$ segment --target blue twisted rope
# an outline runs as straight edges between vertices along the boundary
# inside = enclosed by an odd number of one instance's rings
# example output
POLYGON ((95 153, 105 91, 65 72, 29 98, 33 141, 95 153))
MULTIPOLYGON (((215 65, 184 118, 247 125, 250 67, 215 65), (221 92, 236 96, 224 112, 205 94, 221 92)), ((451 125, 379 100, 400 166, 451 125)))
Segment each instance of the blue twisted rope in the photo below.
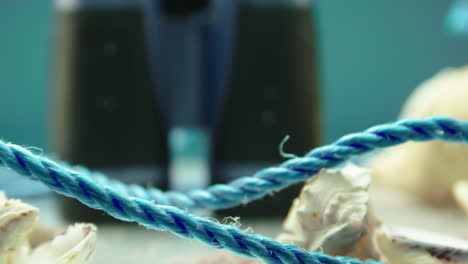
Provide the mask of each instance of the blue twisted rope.
POLYGON ((137 185, 127 185, 116 180, 110 180, 105 175, 90 171, 83 167, 67 167, 70 169, 92 178, 98 183, 105 186, 111 186, 126 195, 152 201, 157 204, 174 206, 192 211, 201 210, 212 210, 228 208, 261 198, 269 193, 283 189, 295 183, 303 181, 317 173, 320 169, 334 167, 348 160, 354 156, 367 153, 379 148, 384 148, 399 144, 409 140, 416 141, 426 141, 434 139, 442 139, 448 141, 463 141, 465 136, 459 133, 466 131, 466 124, 449 118, 441 117, 435 117, 427 120, 402 120, 395 123, 372 127, 362 133, 351 134, 342 138, 330 145, 314 149, 302 158, 292 158, 277 166, 264 169, 258 172, 252 177, 242 177, 228 184, 216 184, 204 190, 195 190, 184 193, 170 191, 166 193, 154 188, 146 189, 137 185))
POLYGON ((315 252, 310 252, 292 245, 279 243, 271 239, 253 234, 248 234, 232 226, 219 224, 205 218, 194 216, 173 206, 158 204, 160 202, 175 205, 182 208, 224 208, 242 203, 245 199, 252 200, 257 199, 272 191, 279 190, 292 184, 306 179, 317 173, 321 169, 337 166, 355 155, 366 153, 378 148, 384 148, 400 144, 410 140, 415 141, 425 141, 437 139, 453 142, 466 142, 468 138, 468 122, 455 120, 447 117, 435 117, 423 120, 402 120, 395 123, 373 127, 361 133, 351 134, 342 138, 330 145, 313 150, 303 157, 290 159, 277 167, 272 167, 259 171, 252 177, 243 177, 226 185, 218 184, 204 190, 197 190, 185 194, 170 192, 165 194, 159 191, 154 202, 146 197, 151 190, 124 188, 117 182, 112 182, 111 186, 98 183, 110 183, 103 176, 97 175, 96 180, 88 176, 90 173, 81 168, 75 170, 46 158, 34 154, 22 147, 0 141, 0 164, 32 179, 39 181, 58 193, 75 198, 90 207, 103 210, 118 219, 136 222, 149 228, 169 231, 183 237, 197 239, 215 248, 223 248, 242 256, 259 258, 267 263, 284 264, 344 264, 381 263, 373 261, 363 262, 349 257, 333 257, 315 252))

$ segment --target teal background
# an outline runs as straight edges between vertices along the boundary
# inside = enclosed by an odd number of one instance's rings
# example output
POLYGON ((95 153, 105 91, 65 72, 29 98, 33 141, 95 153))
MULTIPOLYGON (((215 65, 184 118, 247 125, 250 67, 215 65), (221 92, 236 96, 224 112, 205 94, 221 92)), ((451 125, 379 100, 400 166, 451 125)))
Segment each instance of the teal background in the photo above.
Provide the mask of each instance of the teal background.
MULTIPOLYGON (((468 39, 449 36, 444 29, 444 20, 451 1, 441 0, 322 0, 318 0, 316 6, 321 56, 322 106, 324 141, 328 142, 346 133, 364 129, 374 124, 390 121, 396 118, 401 104, 415 86, 446 66, 460 66, 468 62, 468 39)), ((49 95, 50 87, 53 26, 53 13, 51 1, 0 0, 0 138, 27 146, 36 146, 47 150, 49 113, 49 95)))

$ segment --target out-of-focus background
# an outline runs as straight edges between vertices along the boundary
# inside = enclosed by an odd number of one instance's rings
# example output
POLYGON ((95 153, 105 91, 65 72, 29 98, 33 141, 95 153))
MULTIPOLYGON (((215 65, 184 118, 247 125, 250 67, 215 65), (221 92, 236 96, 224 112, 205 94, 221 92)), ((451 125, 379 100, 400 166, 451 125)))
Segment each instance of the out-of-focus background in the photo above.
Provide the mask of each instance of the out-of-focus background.
MULTIPOLYGON (((462 66, 468 63, 468 38, 448 30, 446 19, 453 1, 403 0, 382 1, 368 0, 325 0, 309 1, 289 0, 265 1, 247 0, 231 1, 217 1, 212 13, 204 13, 203 8, 210 1, 198 0, 188 7, 170 1, 102 0, 94 3, 119 3, 117 8, 107 9, 85 0, 65 0, 49 1, 0 0, 0 139, 28 147, 35 153, 46 153, 58 158, 104 172, 114 178, 147 186, 184 191, 245 176, 284 160, 279 154, 278 145, 287 133, 292 137, 284 146, 285 151, 300 155, 319 145, 329 143, 343 135, 396 119, 405 100, 419 84, 445 68, 462 66), (89 4, 73 6, 80 2, 89 4)), ((88 221, 113 224, 100 226, 101 235, 96 264, 112 258, 112 252, 129 250, 130 254, 115 259, 115 263, 144 262, 157 257, 168 260, 176 255, 175 246, 180 241, 169 236, 155 237, 140 228, 116 225, 102 213, 90 210, 69 199, 59 199, 37 183, 26 180, 2 169, 0 173, 0 190, 42 207, 45 221, 62 224, 74 221, 88 221), (134 242, 128 248, 128 237, 134 242)), ((297 185, 258 205, 220 212, 219 216, 254 216, 246 222, 265 234, 273 235, 299 189, 297 185), (276 216, 275 220, 264 220, 268 216, 276 216)), ((185 240, 182 245, 193 249, 192 255, 200 255, 204 252, 185 240)), ((395 214, 387 213, 394 220, 417 224, 419 220, 406 220, 395 214)), ((464 224, 459 213, 450 233, 464 224)), ((436 229, 442 223, 435 220, 425 224, 436 229)), ((403 206, 403 202, 387 208, 403 206)))
MULTIPOLYGON (((389 121, 395 119, 404 100, 417 85, 444 67, 465 65, 468 59, 468 39, 454 37, 447 33, 444 23, 451 1, 445 1, 405 0, 385 1, 359 0, 351 1, 328 0, 317 1, 315 9, 318 19, 320 54, 322 125, 324 142, 329 142, 346 133, 363 129, 375 124, 389 121)), ((0 4, 0 89, 3 99, 0 108, 0 129, 2 138, 16 143, 38 147, 48 150, 49 95, 51 91, 51 66, 53 26, 53 6, 51 1, 24 1, 2 0, 0 4)))

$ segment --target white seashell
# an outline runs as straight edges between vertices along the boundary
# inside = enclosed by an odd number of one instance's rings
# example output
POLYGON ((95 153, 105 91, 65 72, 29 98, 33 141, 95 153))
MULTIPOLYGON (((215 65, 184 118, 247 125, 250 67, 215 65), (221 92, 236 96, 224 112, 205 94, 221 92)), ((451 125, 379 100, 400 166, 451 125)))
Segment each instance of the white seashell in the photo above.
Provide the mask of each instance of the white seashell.
POLYGON ((86 264, 90 263, 95 250, 96 234, 96 227, 91 224, 78 224, 69 228, 65 234, 59 236, 50 241, 43 244, 30 253, 29 236, 36 225, 39 210, 18 200, 7 200, 4 194, 0 192, 0 264, 86 264))
POLYGON ((23 263, 25 257, 29 252, 28 236, 32 231, 34 225, 38 218, 38 209, 28 205, 18 200, 7 200, 4 194, 0 192, 0 263, 5 264, 16 264, 23 263))
POLYGON ((95 250, 96 238, 96 227, 91 224, 76 224, 73 226, 68 228, 64 234, 56 237, 51 241, 42 245, 33 251, 28 261, 24 262, 26 264, 46 263, 61 264, 81 264, 90 263, 95 250))
MULTIPOLYGON (((369 224, 368 214, 369 208, 369 200, 368 189, 371 179, 370 171, 348 163, 343 169, 333 170, 323 170, 305 185, 300 194, 299 198, 295 199, 283 226, 284 232, 276 239, 282 242, 291 243, 309 250, 315 251, 319 250, 328 254, 339 255, 344 255, 348 254, 357 247, 359 241, 363 239, 368 232, 369 224)), ((372 246, 367 245, 362 257, 367 257, 371 254, 372 246)))
POLYGON ((375 240, 377 247, 384 259, 380 260, 392 264, 454 264, 468 264, 468 243, 462 240, 431 233, 405 229, 401 232, 387 228, 376 232, 375 240))
MULTIPOLYGON (((465 158, 468 154, 468 145, 458 144, 440 141, 433 141, 422 143, 411 142, 385 150, 369 163, 374 175, 374 182, 397 188, 406 191, 412 195, 419 197, 424 201, 430 204, 446 206, 454 203, 452 188, 457 181, 468 180, 468 164, 465 158)), ((465 104, 468 100, 468 66, 459 68, 449 69, 442 71, 420 85, 411 95, 403 107, 400 118, 425 118, 436 115, 443 115, 468 121, 468 108, 465 104)))

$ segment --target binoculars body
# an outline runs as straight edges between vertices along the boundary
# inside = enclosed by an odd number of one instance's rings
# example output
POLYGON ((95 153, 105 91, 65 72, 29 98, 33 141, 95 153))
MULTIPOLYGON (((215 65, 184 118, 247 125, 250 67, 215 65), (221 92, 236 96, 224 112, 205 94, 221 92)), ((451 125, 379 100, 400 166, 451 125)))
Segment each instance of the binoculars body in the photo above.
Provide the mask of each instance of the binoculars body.
MULTIPOLYGON (((171 187, 170 163, 171 159, 170 134, 173 127, 184 126, 202 128, 208 135, 206 142, 209 154, 209 178, 206 184, 225 183, 240 177, 252 175, 260 169, 277 164, 283 160, 277 148, 286 134, 292 137, 284 151, 300 155, 320 144, 320 106, 318 82, 318 64, 313 11, 309 1, 228 1, 193 1, 185 6, 179 1, 131 1, 101 0, 94 3, 69 5, 59 4, 68 1, 57 1, 55 43, 52 138, 54 152, 62 159, 105 172, 109 176, 128 183, 135 183, 167 190, 171 187)), ((253 202, 247 206, 226 210, 224 214, 250 216, 284 216, 293 200, 298 194, 300 186, 292 186, 279 195, 253 202)), ((103 214, 89 210, 68 199, 63 199, 65 215, 72 219, 96 221, 103 214)))

